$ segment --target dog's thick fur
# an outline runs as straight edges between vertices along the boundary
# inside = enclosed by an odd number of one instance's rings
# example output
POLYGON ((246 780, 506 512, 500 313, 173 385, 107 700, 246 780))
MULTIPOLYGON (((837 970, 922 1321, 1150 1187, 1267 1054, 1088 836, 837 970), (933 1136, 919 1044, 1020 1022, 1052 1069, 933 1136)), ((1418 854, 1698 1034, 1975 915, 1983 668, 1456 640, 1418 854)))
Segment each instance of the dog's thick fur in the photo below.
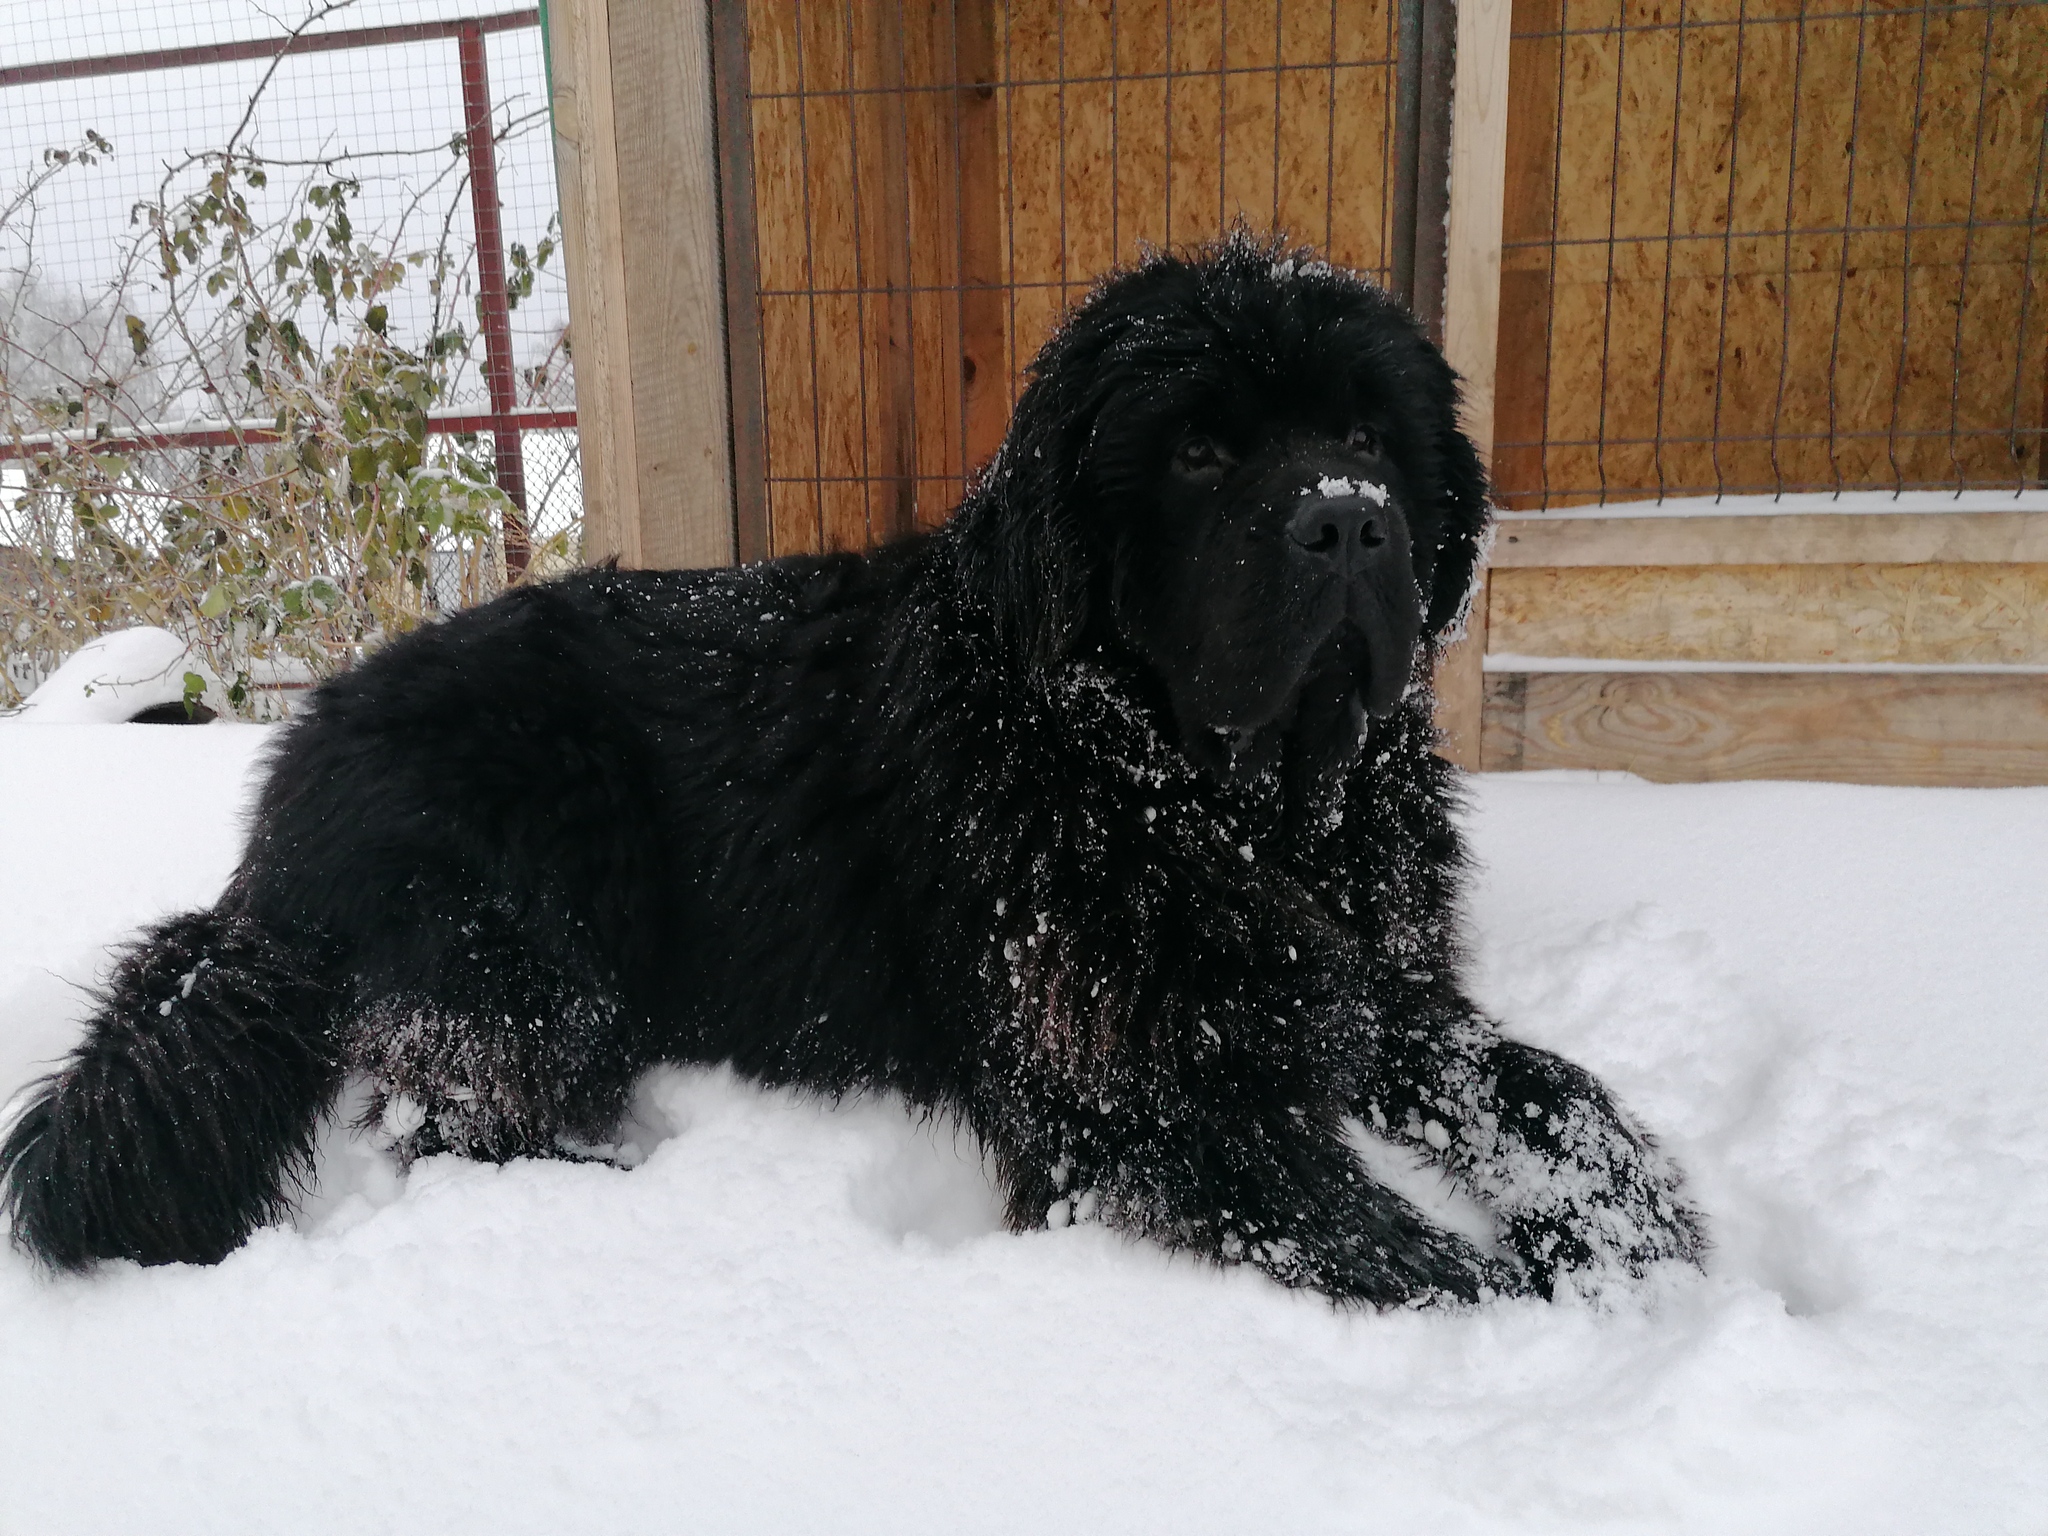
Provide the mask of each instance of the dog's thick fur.
POLYGON ((1569 1270, 1697 1259, 1702 1240, 1671 1168, 1583 1070, 1502 1037, 1459 991, 1452 772, 1433 754, 1428 665, 1461 611, 1487 524, 1481 466, 1454 422, 1455 376, 1393 301, 1355 277, 1240 236, 1192 257, 1161 256, 1104 283, 1040 355, 1002 451, 944 530, 881 550, 695 573, 598 570, 524 590, 401 640, 324 687, 277 747, 241 864, 217 907, 157 927, 121 961, 79 1048, 20 1108, 0 1150, 16 1241, 51 1265, 217 1260, 288 1208, 319 1120, 348 1073, 374 1085, 372 1118, 408 1158, 444 1150, 501 1160, 604 1140, 649 1063, 729 1061, 754 1079, 835 1094, 881 1088, 970 1125, 990 1151, 1018 1229, 1086 1220, 1375 1305, 1550 1289, 1569 1270), (1367 1175, 1345 1139, 1349 1117, 1422 1151, 1497 1212, 1501 1257, 1439 1229, 1367 1175))

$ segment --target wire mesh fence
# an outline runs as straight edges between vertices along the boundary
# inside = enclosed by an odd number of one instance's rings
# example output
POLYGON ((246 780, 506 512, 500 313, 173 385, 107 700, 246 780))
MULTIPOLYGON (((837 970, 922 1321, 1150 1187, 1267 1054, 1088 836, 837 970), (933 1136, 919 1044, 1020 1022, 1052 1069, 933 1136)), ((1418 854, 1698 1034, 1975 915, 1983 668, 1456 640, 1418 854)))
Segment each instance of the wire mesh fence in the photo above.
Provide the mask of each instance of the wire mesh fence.
POLYGON ((1239 0, 1201 5, 1159 0, 1078 0, 1074 3, 952 3, 948 0, 755 0, 725 15, 718 68, 740 76, 744 115, 727 119, 748 152, 725 155, 727 208, 747 202, 753 238, 728 248, 728 280, 743 291, 734 339, 736 395, 759 392, 759 428, 750 436, 743 404, 735 448, 745 550, 750 494, 762 503, 753 554, 859 547, 945 518, 970 474, 998 445, 1031 355, 1095 277, 1153 247, 1208 241, 1236 223, 1285 231, 1394 287, 1412 286, 1417 243, 1412 170, 1404 204, 1400 165, 1412 165, 1419 103, 1399 78, 1402 16, 1389 0, 1239 0))
MULTIPOLYGON (((191 531, 247 491, 319 470, 346 514, 364 520, 366 475, 387 474, 379 515, 412 517, 427 548, 396 551, 428 609, 495 591, 538 550, 547 565, 575 559, 582 503, 542 42, 536 10, 472 14, 455 7, 362 0, 312 5, 288 29, 256 5, 0 18, 0 140, 16 150, 0 190, 0 541, 16 547, 2 580, 16 641, 49 662, 91 624, 169 618, 183 599, 148 587, 208 577, 186 596, 245 605, 220 621, 246 632, 289 620, 279 594, 229 582, 216 555, 195 566, 191 531), (48 601, 97 552, 103 587, 59 622, 48 601), (448 505, 419 505, 440 480, 458 486, 448 505), (444 580, 459 546, 465 577, 444 580)), ((352 573, 293 571, 301 598, 324 575, 345 586, 352 573)))
MULTIPOLYGON (((2048 390, 2048 253, 2041 250, 2048 147, 2048 7, 2006 0, 1516 0, 1494 474, 1509 507, 1748 492, 2009 488, 2040 484, 2048 390)), ((754 223, 727 258, 746 293, 734 331, 736 395, 758 395, 758 439, 735 441, 744 547, 750 482, 759 481, 761 533, 749 553, 860 546, 942 517, 1001 434, 1025 361, 1090 278, 1152 246, 1206 240, 1237 221, 1287 231, 1385 283, 1432 321, 1442 272, 1415 258, 1442 212, 1441 178, 1417 172, 1418 94, 1447 70, 1446 5, 1427 0, 1011 0, 750 0, 719 65, 742 73, 749 155, 725 159, 754 223)))
POLYGON ((1496 463, 1501 498, 1516 508, 1735 492, 2019 488, 2042 483, 2048 256, 2042 246, 2044 157, 2048 157, 2048 8, 2023 2, 1849 3, 1845 0, 1689 0, 1657 7, 1609 0, 1519 0, 1514 9, 1496 463))
MULTIPOLYGON (((1154 247, 1207 240, 1236 223, 1285 232, 1382 281, 1432 322, 1440 295, 1450 4, 1422 0, 722 0, 712 6, 741 555, 862 547, 941 520, 1000 439, 1030 356, 1095 276, 1154 247)), ((2048 158, 2048 7, 2006 0, 1516 0, 1494 474, 1508 506, 1759 491, 2005 487, 2042 484, 2048 365, 2048 252, 2040 249, 2048 158)), ((487 589, 535 545, 572 559, 582 509, 570 364, 538 15, 372 0, 314 7, 282 51, 272 18, 224 0, 212 8, 1 17, 0 135, 18 150, 0 224, 0 287, 10 368, 71 414, 10 422, 0 437, 0 516, 50 442, 119 450, 137 495, 197 462, 172 449, 253 453, 292 436, 238 410, 233 359, 193 348, 183 375, 157 362, 175 317, 162 292, 163 222, 225 171, 256 229, 291 232, 293 203, 340 184, 357 239, 402 267, 378 293, 383 340, 432 364, 425 459, 510 493, 483 581, 429 582, 430 594, 487 589), (478 227, 474 147, 488 122, 497 232, 478 227)), ((189 292, 183 314, 215 324, 237 295, 189 292)), ((319 346, 361 305, 306 321, 319 346)))

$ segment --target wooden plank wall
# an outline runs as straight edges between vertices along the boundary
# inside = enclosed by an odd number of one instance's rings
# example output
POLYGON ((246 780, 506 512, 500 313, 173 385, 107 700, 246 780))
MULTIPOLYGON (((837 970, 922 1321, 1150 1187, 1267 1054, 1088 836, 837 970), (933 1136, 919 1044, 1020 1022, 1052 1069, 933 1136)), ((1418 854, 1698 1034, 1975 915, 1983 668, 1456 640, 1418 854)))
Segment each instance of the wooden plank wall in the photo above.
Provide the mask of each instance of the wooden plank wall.
POLYGON ((2048 689, 2040 675, 1844 673, 1523 673, 1491 676, 1486 701, 1487 769, 1497 771, 1532 769, 1618 769, 1665 781, 1777 778, 1902 785, 2012 786, 2048 783, 2048 689))
MULTIPOLYGON (((2048 246, 2042 219, 2048 127, 2048 6, 1997 1, 1512 0, 1493 466, 1502 501, 1520 509, 1731 491, 2039 485, 2048 408, 2048 246)), ((1154 245, 1207 239, 1234 220, 1287 230, 1350 265, 1391 277, 1397 0, 745 0, 767 513, 751 551, 857 548, 942 520, 1000 437, 1029 357, 1094 276, 1154 245)), ((1613 766, 1666 778, 1778 775, 1988 783, 2048 781, 2048 679, 2031 675, 1696 672, 1686 665, 2048 665, 2040 621, 2048 579, 2032 533, 1900 554, 1875 519, 1848 520, 1871 553, 1834 539, 1832 558, 1742 553, 1729 528, 1711 560, 1672 559, 1669 542, 1616 524, 1599 559, 1502 562, 1481 612, 1489 652, 1673 665, 1665 674, 1535 668, 1486 674, 1479 761, 1488 767, 1613 766)))
POLYGON ((1878 784, 2048 784, 2048 510, 1613 518, 1509 514, 1496 545, 1488 625, 1495 656, 1483 690, 1482 768, 1617 768, 1665 780, 1765 777, 1837 779, 1878 784))
POLYGON ((2038 483, 2048 362, 2048 243, 2041 238, 2043 136, 2048 108, 2048 7, 2031 3, 1814 0, 1766 6, 1735 0, 1515 0, 1496 478, 1508 505, 1527 507, 1701 492, 2038 483))
POLYGON ((967 477, 998 444, 1025 367, 1058 318, 1098 275, 1156 245, 1207 240, 1238 218, 1259 230, 1280 227, 1384 278, 1390 263, 1395 27, 1394 0, 1233 0, 1226 6, 1135 0, 749 0, 747 11, 771 552, 863 547, 948 515, 967 477))
MULTIPOLYGON (((1504 504, 1526 510, 1732 492, 2022 489, 2040 484, 2048 386, 2048 238, 2044 238, 2042 168, 2048 149, 2048 7, 2007 1, 1817 0, 1768 7, 1740 0, 1515 0, 1494 474, 1504 504)), ((1488 768, 1619 768, 1660 779, 1779 777, 1992 785, 2048 781, 2048 511, 2014 511, 1543 519, 1506 522, 1490 580, 1481 764, 1488 768)))

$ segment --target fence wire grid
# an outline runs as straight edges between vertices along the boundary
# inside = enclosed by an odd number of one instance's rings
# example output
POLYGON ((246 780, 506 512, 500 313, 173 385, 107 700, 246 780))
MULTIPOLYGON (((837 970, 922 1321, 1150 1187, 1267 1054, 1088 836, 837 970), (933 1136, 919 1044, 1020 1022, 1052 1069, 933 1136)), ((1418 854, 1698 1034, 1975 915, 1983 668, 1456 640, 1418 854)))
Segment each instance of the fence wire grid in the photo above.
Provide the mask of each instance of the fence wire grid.
MULTIPOLYGON (((2003 488, 2041 485, 2048 380, 2048 264, 2041 249, 2048 145, 2048 6, 2004 0, 1515 0, 1494 477, 1508 507, 1759 492, 2003 488)), ((738 79, 747 114, 721 124, 749 153, 724 152, 729 217, 736 186, 750 220, 727 272, 745 290, 734 328, 735 399, 760 394, 759 440, 736 438, 742 541, 759 497, 757 553, 865 545, 945 516, 969 471, 998 443, 1024 362, 1092 277, 1152 246, 1207 240, 1238 219, 1312 242, 1391 288, 1433 322, 1443 276, 1425 237, 1444 213, 1426 141, 1447 132, 1450 6, 1438 0, 928 0, 723 0, 713 8, 719 70, 738 79)))
POLYGON ((1504 504, 1520 507, 1735 493, 2019 489, 2043 483, 2043 415, 2048 409, 2048 254, 2042 248, 2044 171, 2048 162, 2048 6, 1999 0, 1910 3, 1761 0, 1515 0, 1495 473, 1504 504))
POLYGON ((1417 217, 1415 163, 1445 140, 1419 68, 1426 7, 1390 3, 1128 0, 1081 3, 861 3, 857 0, 737 0, 713 6, 716 65, 742 106, 722 119, 726 207, 749 225, 728 248, 728 283, 739 287, 733 337, 741 543, 746 554, 863 547, 946 517, 969 475, 999 444, 1028 359, 1096 277, 1154 247, 1209 241, 1240 220, 1257 230, 1282 229, 1400 292, 1441 290, 1441 174, 1417 217), (1415 70, 1402 76, 1404 25, 1415 70))
MULTIPOLYGON (((503 541, 516 569, 528 544, 579 547, 581 483, 542 38, 537 11, 384 0, 315 3, 283 16, 242 0, 186 6, 16 7, 0 13, 0 139, 12 152, 0 180, 0 314, 17 384, 56 385, 85 400, 84 426, 125 446, 138 485, 172 484, 223 437, 261 441, 264 423, 227 420, 218 397, 179 381, 151 391, 129 351, 126 317, 141 316, 156 346, 164 309, 143 206, 203 188, 212 155, 232 145, 265 168, 270 189, 251 195, 262 220, 325 180, 349 181, 355 237, 399 255, 426 251, 435 257, 380 296, 393 339, 437 357, 430 443, 478 443, 525 522, 503 541), (473 182, 483 170, 495 177, 495 239, 480 242, 473 182), (482 103, 494 152, 481 163, 468 153, 482 103), (502 384, 493 377, 493 356, 509 359, 502 384), (96 385, 119 373, 117 392, 96 385)), ((0 443, 0 519, 8 518, 36 443, 18 420, 0 443)))

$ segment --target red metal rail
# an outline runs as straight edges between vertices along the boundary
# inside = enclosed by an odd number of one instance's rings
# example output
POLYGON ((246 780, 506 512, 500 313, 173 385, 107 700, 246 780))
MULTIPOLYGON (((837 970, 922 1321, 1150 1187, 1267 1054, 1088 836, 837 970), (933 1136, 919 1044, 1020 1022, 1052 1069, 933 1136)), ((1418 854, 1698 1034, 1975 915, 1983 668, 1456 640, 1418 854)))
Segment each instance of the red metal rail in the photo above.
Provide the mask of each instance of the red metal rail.
POLYGON ((484 35, 539 25, 537 8, 476 18, 301 34, 293 37, 260 39, 127 54, 65 60, 0 68, 0 88, 64 80, 272 58, 284 53, 300 54, 460 38, 467 29, 484 35))
MULTIPOLYGON (((485 346, 484 372, 489 402, 488 413, 433 418, 429 430, 441 433, 490 431, 493 436, 497 482, 516 511, 507 517, 504 532, 508 571, 515 577, 526 568, 530 554, 521 430, 574 427, 575 413, 518 410, 485 41, 487 35, 539 25, 538 8, 473 18, 314 33, 0 68, 0 88, 54 81, 451 39, 458 45, 478 265, 479 315, 485 346)), ((143 448, 220 447, 275 441, 277 434, 263 428, 230 427, 149 432, 92 444, 110 452, 143 448)), ((0 460, 29 456, 53 439, 0 442, 0 460)))
MULTIPOLYGON (((185 448, 227 447, 278 442, 281 434, 266 426, 225 425, 205 428, 168 428, 97 440, 73 433, 55 437, 43 433, 14 440, 0 437, 0 460, 29 458, 57 444, 114 453, 185 448)), ((578 423, 574 410, 521 410, 508 413, 495 412, 450 414, 429 417, 428 432, 438 435, 507 431, 514 435, 525 431, 574 429, 578 423)))
POLYGON ((468 23, 457 32, 478 271, 478 306, 485 344, 485 377, 493 422, 497 483, 518 515, 506 514, 504 540, 508 576, 515 580, 527 568, 529 549, 521 437, 512 420, 516 405, 516 389, 485 43, 480 24, 468 23))

